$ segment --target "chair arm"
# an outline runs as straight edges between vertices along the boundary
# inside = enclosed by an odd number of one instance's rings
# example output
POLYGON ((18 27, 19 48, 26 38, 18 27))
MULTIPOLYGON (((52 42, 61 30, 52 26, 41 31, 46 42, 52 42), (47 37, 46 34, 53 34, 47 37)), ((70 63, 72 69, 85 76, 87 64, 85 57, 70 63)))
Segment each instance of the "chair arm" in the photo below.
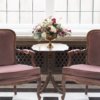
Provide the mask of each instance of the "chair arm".
POLYGON ((79 50, 81 49, 74 49, 70 51, 68 51, 68 54, 69 58, 67 66, 70 66, 72 61, 72 55, 80 53, 86 53, 87 49, 79 50))
POLYGON ((20 50, 21 49, 16 49, 16 52, 19 53, 23 53, 27 54, 31 56, 31 60, 33 67, 36 67, 34 60, 34 58, 35 52, 31 50, 26 49, 20 50))

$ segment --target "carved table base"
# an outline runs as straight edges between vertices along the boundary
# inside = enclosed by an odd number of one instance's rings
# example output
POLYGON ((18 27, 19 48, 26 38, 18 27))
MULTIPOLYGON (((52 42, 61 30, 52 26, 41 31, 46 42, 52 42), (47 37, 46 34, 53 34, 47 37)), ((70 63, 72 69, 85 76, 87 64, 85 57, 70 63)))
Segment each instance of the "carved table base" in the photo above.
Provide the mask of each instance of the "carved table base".
POLYGON ((56 61, 55 60, 54 52, 61 51, 69 50, 67 49, 69 48, 66 44, 54 43, 53 44, 54 47, 52 48, 47 48, 48 43, 44 43, 46 44, 43 43, 41 44, 37 44, 32 46, 32 49, 39 52, 40 51, 47 53, 46 54, 46 62, 48 75, 44 84, 40 86, 42 87, 41 88, 40 93, 44 91, 49 83, 49 81, 51 81, 55 89, 60 93, 62 93, 62 91, 58 88, 61 87, 63 86, 61 85, 56 84, 56 83, 52 74, 55 69, 55 66, 53 64, 55 63, 52 63, 56 61))
POLYGON ((53 73, 54 68, 53 67, 53 63, 54 57, 53 56, 53 52, 47 52, 47 66, 48 64, 47 69, 48 75, 45 82, 41 87, 40 93, 44 91, 49 83, 50 80, 56 90, 60 93, 62 94, 62 91, 58 88, 63 86, 59 85, 57 85, 55 81, 52 73, 53 73))
POLYGON ((40 93, 44 91, 49 83, 49 81, 51 81, 54 87, 58 92, 62 94, 62 91, 58 88, 63 86, 59 85, 57 85, 52 74, 53 73, 48 73, 48 75, 45 82, 41 87, 40 93))

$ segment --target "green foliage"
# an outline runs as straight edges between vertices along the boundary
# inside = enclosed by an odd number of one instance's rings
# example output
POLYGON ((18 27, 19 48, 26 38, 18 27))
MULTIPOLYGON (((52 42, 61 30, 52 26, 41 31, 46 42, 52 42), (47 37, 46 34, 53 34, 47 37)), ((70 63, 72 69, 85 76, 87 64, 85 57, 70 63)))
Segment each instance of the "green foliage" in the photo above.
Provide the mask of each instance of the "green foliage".
POLYGON ((68 31, 66 36, 71 36, 71 35, 68 31))
POLYGON ((40 41, 42 40, 41 32, 34 32, 33 37, 34 35, 34 39, 38 39, 36 40, 40 41))
MULTIPOLYGON (((70 31, 66 29, 64 29, 58 21, 57 23, 55 18, 51 18, 53 17, 51 15, 50 17, 45 19, 45 21, 43 21, 43 22, 39 24, 34 28, 32 34, 33 32, 34 39, 38 39, 36 40, 41 41, 42 39, 42 33, 45 33, 47 35, 51 35, 58 34, 56 35, 62 37, 67 36, 71 36, 70 31)), ((61 21, 61 18, 60 19, 61 21)))
POLYGON ((42 38, 41 34, 38 34, 38 41, 41 41, 42 39, 42 38))

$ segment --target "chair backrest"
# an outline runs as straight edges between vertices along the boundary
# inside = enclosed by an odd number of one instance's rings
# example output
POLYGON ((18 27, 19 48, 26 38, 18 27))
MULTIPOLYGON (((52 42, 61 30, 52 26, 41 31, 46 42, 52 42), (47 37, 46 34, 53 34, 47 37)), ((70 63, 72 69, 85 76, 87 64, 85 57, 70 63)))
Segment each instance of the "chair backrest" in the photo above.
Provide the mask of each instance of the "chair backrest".
POLYGON ((16 37, 15 33, 11 30, 7 29, 0 29, 0 66, 11 65, 16 63, 15 57, 15 53, 16 43, 15 45, 16 41, 16 37))
POLYGON ((100 66, 100 30, 93 30, 89 32, 88 31, 87 38, 87 64, 100 66))

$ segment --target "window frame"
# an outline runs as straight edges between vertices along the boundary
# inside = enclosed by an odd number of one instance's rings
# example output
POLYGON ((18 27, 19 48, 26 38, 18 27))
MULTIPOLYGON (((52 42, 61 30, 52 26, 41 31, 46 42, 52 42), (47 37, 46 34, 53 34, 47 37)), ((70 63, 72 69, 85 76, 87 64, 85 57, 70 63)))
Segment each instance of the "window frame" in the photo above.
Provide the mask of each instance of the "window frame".
POLYGON ((31 11, 27 11, 23 10, 21 11, 21 0, 18 0, 19 4, 19 10, 8 10, 8 0, 6 0, 6 10, 0 10, 0 12, 5 12, 6 14, 6 23, 4 23, 9 25, 8 22, 8 12, 18 12, 19 14, 19 24, 18 22, 19 26, 21 22, 21 12, 30 12, 32 13, 32 24, 34 24, 34 20, 33 13, 36 12, 46 12, 44 11, 35 11, 33 10, 33 6, 34 0, 32 0, 32 10, 31 11))
MULTIPOLYGON (((72 36, 86 36, 87 32, 90 30, 95 29, 99 29, 100 28, 100 24, 93 24, 93 17, 92 19, 92 24, 88 24, 87 26, 87 24, 83 24, 83 25, 79 23, 78 25, 74 24, 70 25, 70 24, 61 25, 64 26, 72 30, 72 36)), ((32 33, 31 35, 32 28, 37 24, 33 24, 33 16, 32 19, 32 24, 21 24, 15 25, 17 24, 10 24, 12 25, 8 24, 0 24, 0 28, 3 29, 9 28, 10 29, 14 30, 16 33, 16 35, 23 35, 21 36, 26 35, 30 35, 31 37, 32 33)), ((54 4, 55 6, 55 1, 53 0, 46 0, 46 9, 45 13, 46 19, 47 17, 52 15, 53 18, 55 15, 55 9, 54 4)), ((92 10, 92 18, 93 16, 93 10, 94 8, 92 10)), ((32 0, 32 4, 33 6, 33 1, 35 0, 32 0)), ((19 14, 20 12, 20 7, 19 9, 19 14)), ((33 14, 33 10, 32 8, 32 12, 33 14)), ((20 24, 20 20, 19 18, 19 22, 20 24)), ((67 0, 67 4, 68 2, 68 0, 67 0)), ((91 1, 94 2, 94 0, 91 1)), ((67 21, 68 23, 68 18, 67 21)), ((94 7, 94 5, 92 6, 94 7)), ((7 18, 7 14, 6 17, 7 18)), ((7 19, 5 20, 7 21, 7 19)), ((6 8, 7 10, 7 7, 6 8)))

